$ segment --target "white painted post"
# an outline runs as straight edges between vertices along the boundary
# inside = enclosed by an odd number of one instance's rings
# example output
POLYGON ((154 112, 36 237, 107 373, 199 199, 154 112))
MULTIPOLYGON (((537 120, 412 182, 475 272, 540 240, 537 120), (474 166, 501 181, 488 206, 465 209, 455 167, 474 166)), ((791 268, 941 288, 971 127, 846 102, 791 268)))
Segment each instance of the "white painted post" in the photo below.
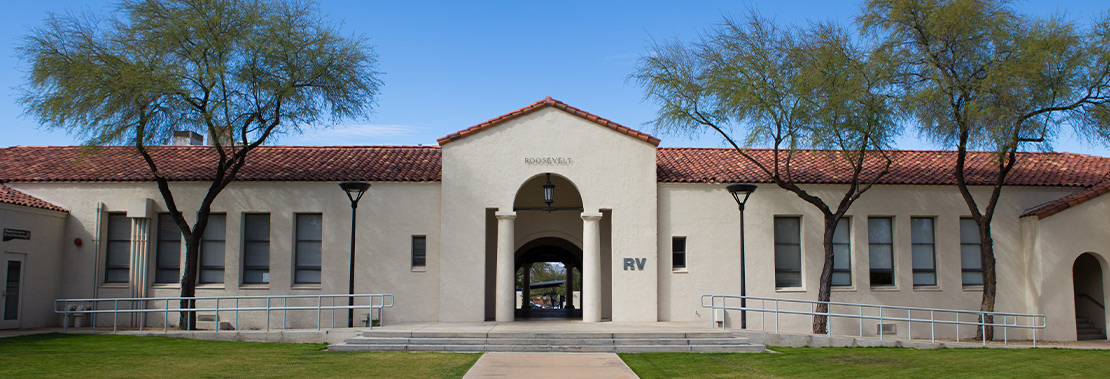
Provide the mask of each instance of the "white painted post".
POLYGON ((583 220, 583 255, 582 282, 584 302, 582 304, 583 322, 601 322, 601 268, 600 245, 600 219, 604 216, 599 212, 583 212, 581 216, 583 220))
POLYGON ((514 321, 515 303, 515 276, 514 269, 515 239, 514 232, 515 212, 499 212, 495 213, 498 227, 496 251, 496 284, 495 321, 500 322, 510 322, 514 321))

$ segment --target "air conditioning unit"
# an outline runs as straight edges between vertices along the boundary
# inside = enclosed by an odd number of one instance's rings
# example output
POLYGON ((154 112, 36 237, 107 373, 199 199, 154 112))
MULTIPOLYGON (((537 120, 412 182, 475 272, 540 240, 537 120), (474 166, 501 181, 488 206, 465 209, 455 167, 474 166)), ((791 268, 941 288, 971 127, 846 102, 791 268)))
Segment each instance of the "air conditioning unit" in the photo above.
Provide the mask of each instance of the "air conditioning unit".
POLYGON ((896 324, 878 324, 876 333, 883 335, 891 335, 896 334, 896 324))

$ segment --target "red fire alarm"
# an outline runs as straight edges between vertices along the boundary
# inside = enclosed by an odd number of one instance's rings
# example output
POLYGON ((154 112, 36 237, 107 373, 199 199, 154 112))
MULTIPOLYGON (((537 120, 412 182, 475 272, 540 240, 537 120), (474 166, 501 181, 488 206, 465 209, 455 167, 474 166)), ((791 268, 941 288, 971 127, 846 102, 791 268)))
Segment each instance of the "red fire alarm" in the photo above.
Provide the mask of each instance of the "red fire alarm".
POLYGON ((73 242, 75 246, 81 246, 83 242, 81 238, 75 238, 73 242))

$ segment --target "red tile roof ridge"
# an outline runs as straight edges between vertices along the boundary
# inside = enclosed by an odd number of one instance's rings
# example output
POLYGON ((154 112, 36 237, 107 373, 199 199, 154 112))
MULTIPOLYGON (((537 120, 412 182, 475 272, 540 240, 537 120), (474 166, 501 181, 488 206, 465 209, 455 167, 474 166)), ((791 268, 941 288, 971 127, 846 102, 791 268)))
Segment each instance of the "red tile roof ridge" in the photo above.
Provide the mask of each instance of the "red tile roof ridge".
POLYGON ((0 183, 0 203, 16 205, 62 212, 68 212, 68 210, 12 188, 0 183))
MULTIPOLYGON (((657 149, 664 150, 711 150, 734 151, 737 149, 730 147, 661 147, 657 149)), ((1035 154, 1046 155, 1061 154, 1099 158, 1110 158, 1091 154, 1070 152, 1049 152, 1027 151, 1023 151, 1016 154, 1035 154)), ((905 152, 928 153, 956 153, 956 150, 900 149, 885 150, 894 153, 905 152)), ((794 151, 815 151, 834 152, 840 150, 832 149, 819 149, 804 148, 800 149, 794 149, 794 151)), ((741 150, 748 151, 774 151, 774 148, 754 148, 741 148, 741 150)), ((994 151, 982 150, 969 150, 968 154, 995 153, 994 151)), ((780 149, 787 152, 790 149, 780 149)))
POLYGON ((1033 207, 1023 213, 1020 217, 1031 217, 1035 216, 1038 220, 1043 219, 1108 193, 1110 193, 1110 172, 1108 172, 1102 181, 1085 189, 1079 191, 1059 199, 1033 207))
POLYGON ((485 130, 518 117, 525 115, 546 107, 552 107, 597 124, 652 144, 658 146, 661 141, 657 138, 645 133, 624 126, 612 121, 572 106, 548 96, 543 99, 521 108, 447 135, 436 140, 442 146, 480 131, 485 130))

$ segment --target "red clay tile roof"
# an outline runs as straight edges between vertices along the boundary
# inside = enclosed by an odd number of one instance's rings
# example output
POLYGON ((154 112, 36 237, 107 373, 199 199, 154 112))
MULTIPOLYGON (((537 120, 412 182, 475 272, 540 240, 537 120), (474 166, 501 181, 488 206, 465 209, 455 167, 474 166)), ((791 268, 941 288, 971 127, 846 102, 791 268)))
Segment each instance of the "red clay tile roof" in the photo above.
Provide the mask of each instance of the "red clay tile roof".
POLYGON ((2 184, 0 184, 0 203, 11 204, 29 207, 38 208, 62 212, 69 212, 65 209, 9 187, 2 184))
MULTIPOLYGON (((237 179, 248 181, 343 181, 348 180, 416 182, 439 181, 441 177, 441 151, 439 147, 391 146, 263 146, 253 152, 237 179)), ((0 182, 25 181, 151 181, 153 177, 139 155, 129 146, 104 147, 94 154, 81 155, 81 147, 18 147, 0 148, 0 182)), ((730 183, 735 182, 768 183, 770 179, 732 149, 715 148, 657 148, 657 181, 675 183, 730 183)), ((1110 158, 1070 153, 1022 153, 1006 184, 1024 186, 1089 187, 1104 181, 1110 169, 1110 158)), ((879 183, 886 184, 933 185, 951 185, 955 153, 948 151, 894 151, 894 167, 879 183)), ((160 146, 151 153, 169 179, 181 181, 210 180, 214 151, 207 146, 160 146)), ((843 166, 832 159, 827 151, 805 150, 795 154, 793 166, 796 180, 801 183, 845 183, 849 179, 846 173, 828 169, 843 166)), ((989 153, 973 153, 969 158, 969 183, 977 185, 990 184, 989 153)), ((751 153, 764 161, 771 160, 771 150, 755 149, 751 153)))
MULTIPOLYGON (((262 146, 249 154, 245 165, 237 176, 237 180, 252 181, 348 181, 425 182, 440 180, 441 156, 439 147, 393 146, 262 146)), ((139 154, 131 146, 112 146, 104 147, 92 154, 82 154, 82 148, 74 146, 56 147, 18 147, 0 148, 0 182, 23 181, 153 181, 153 176, 139 154)), ((212 180, 216 151, 208 146, 160 146, 151 150, 151 155, 167 178, 178 181, 212 180)))
POLYGON ((1035 216, 1039 219, 1043 219, 1067 209, 1092 199, 1110 192, 1110 177, 1100 183, 1086 189, 1065 197, 1036 207, 1022 214, 1021 217, 1028 217, 1035 216))
MULTIPOLYGON (((657 174, 659 182, 698 183, 708 182, 729 183, 737 182, 770 183, 770 178, 733 149, 709 148, 659 148, 657 156, 657 174)), ((1091 186, 1101 181, 1110 171, 1110 158, 1070 153, 1019 153, 1017 164, 1007 179, 1007 185, 1081 187, 1091 186)), ((952 168, 955 164, 956 153, 951 151, 922 151, 904 150, 891 152, 893 163, 889 173, 880 180, 881 184, 931 185, 955 185, 952 168)), ((795 181, 802 183, 848 183, 851 174, 844 170, 829 170, 844 165, 832 157, 828 151, 805 150, 797 152, 793 158, 792 168, 795 181)), ((989 185, 994 176, 991 164, 992 153, 976 152, 969 155, 967 173, 969 185, 989 185)), ((773 160, 773 150, 753 149, 750 153, 766 165, 773 160)))
POLYGON ((527 106, 454 133, 448 135, 437 140, 441 146, 495 126, 502 123, 549 106, 566 112, 649 143, 658 146, 661 140, 650 135, 624 126, 612 121, 568 105, 550 97, 546 98, 527 106))

